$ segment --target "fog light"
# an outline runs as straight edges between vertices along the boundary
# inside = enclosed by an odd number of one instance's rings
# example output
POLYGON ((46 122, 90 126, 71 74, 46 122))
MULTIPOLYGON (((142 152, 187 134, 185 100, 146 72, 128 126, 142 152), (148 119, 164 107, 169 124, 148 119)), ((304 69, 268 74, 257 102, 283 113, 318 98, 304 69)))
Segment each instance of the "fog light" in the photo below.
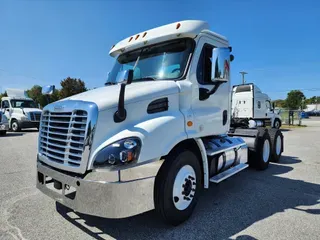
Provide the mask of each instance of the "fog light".
POLYGON ((116 160, 115 156, 112 154, 110 154, 108 159, 108 163, 113 165, 114 163, 115 165, 116 160))

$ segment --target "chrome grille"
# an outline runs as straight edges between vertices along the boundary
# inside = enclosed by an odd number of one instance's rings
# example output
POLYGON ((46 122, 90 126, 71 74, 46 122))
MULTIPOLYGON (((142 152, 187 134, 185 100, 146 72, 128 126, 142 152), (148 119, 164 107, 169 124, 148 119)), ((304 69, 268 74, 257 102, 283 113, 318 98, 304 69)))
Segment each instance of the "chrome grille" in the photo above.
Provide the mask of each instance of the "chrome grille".
POLYGON ((85 110, 75 110, 68 112, 56 112, 44 111, 42 115, 41 124, 40 134, 39 138, 39 152, 43 155, 47 157, 50 161, 74 167, 80 167, 81 163, 82 156, 85 145, 85 139, 87 126, 88 114, 85 110))

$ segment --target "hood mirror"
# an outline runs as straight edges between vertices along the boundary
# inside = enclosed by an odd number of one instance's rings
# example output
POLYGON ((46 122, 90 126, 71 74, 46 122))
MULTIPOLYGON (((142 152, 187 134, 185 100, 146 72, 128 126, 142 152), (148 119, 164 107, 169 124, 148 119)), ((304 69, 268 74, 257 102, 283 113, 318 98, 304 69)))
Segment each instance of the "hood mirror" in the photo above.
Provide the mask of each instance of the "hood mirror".
POLYGON ((55 86, 53 85, 46 85, 48 86, 43 86, 42 89, 42 94, 45 95, 52 95, 55 89, 55 86))
POLYGON ((43 86, 42 89, 42 94, 46 96, 47 104, 51 103, 50 102, 50 95, 52 95, 55 89, 55 85, 46 85, 48 86, 43 86))
POLYGON ((127 70, 126 70, 119 72, 118 76, 117 74, 116 82, 118 83, 122 83, 131 84, 133 79, 133 72, 135 72, 131 69, 127 70))

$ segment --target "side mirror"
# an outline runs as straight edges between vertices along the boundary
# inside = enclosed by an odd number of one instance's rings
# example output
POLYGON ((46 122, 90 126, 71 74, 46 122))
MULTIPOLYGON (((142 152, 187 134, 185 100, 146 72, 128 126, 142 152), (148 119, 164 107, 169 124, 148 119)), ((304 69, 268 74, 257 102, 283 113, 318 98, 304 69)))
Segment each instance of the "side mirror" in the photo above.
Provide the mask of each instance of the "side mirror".
POLYGON ((131 84, 133 79, 133 74, 134 70, 132 69, 128 69, 130 70, 126 70, 119 72, 119 73, 116 80, 117 83, 122 83, 131 84))
POLYGON ((230 52, 230 48, 214 48, 212 53, 211 64, 212 62, 212 67, 211 74, 212 72, 211 78, 213 82, 218 82, 222 83, 227 82, 229 81, 230 71, 230 58, 231 60, 230 52))
POLYGON ((53 85, 46 85, 48 86, 43 86, 42 89, 42 94, 45 95, 52 95, 55 89, 55 86, 53 85))
POLYGON ((211 65, 211 80, 214 85, 214 87, 210 90, 209 90, 205 88, 199 88, 199 101, 203 101, 207 99, 213 94, 217 91, 221 84, 228 82, 230 77, 230 61, 232 57, 231 57, 230 53, 231 49, 229 48, 215 48, 212 50, 211 65))

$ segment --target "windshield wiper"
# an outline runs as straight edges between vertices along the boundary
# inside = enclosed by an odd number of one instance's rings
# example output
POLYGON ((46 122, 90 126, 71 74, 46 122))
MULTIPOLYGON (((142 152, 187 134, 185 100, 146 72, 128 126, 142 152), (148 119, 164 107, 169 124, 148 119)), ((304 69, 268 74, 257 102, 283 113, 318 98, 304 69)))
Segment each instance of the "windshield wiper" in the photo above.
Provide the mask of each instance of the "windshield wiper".
POLYGON ((135 79, 132 81, 152 81, 156 80, 156 78, 149 76, 145 76, 147 77, 137 78, 139 79, 135 79))

